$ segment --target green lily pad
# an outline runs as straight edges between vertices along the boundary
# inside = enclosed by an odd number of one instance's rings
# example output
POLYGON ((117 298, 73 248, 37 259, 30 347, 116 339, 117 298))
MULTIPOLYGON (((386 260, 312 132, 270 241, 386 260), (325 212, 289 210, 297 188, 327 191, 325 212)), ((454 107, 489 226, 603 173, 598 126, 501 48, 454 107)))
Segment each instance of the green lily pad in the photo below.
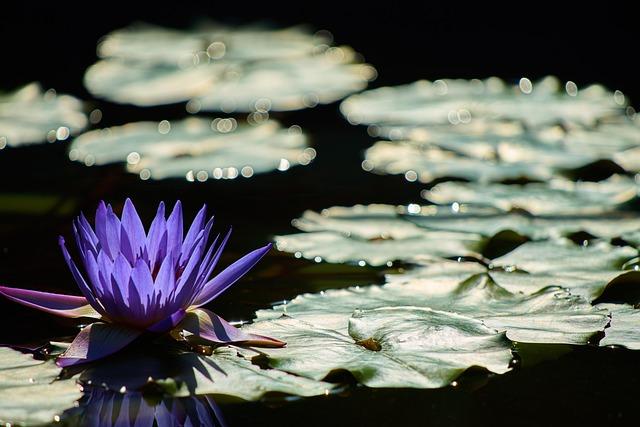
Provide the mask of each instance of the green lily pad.
POLYGON ((147 106, 188 101, 187 110, 193 113, 200 111, 258 112, 258 118, 263 119, 271 111, 294 110, 336 101, 367 86, 368 82, 376 77, 375 68, 361 62, 360 57, 347 46, 329 46, 331 40, 321 35, 317 37, 300 28, 281 30, 261 28, 236 28, 211 26, 191 31, 182 32, 155 27, 140 27, 117 31, 106 38, 100 45, 98 50, 103 59, 89 68, 85 75, 85 86, 95 95, 118 102, 147 106))
POLYGON ((513 293, 497 284, 489 272, 465 276, 465 270, 443 270, 439 275, 437 271, 419 278, 396 276, 389 284, 382 286, 369 286, 327 291, 316 294, 302 294, 286 304, 277 306, 270 310, 257 311, 257 319, 269 319, 284 314, 313 324, 317 326, 342 331, 346 328, 345 319, 356 309, 369 309, 410 305, 459 313, 482 321, 488 326, 506 333, 512 341, 543 343, 586 344, 594 333, 603 330, 609 320, 607 311, 595 308, 582 298, 570 294, 566 289, 548 285, 533 294, 513 293))
POLYGON ((100 385, 113 391, 125 390, 140 391, 153 385, 161 390, 167 395, 178 397, 197 395, 214 395, 243 400, 258 400, 268 393, 280 393, 304 396, 313 396, 327 393, 333 386, 327 383, 307 379, 273 369, 262 369, 241 356, 235 348, 221 347, 214 350, 211 355, 201 355, 190 352, 176 354, 159 349, 156 356, 147 348, 122 354, 90 367, 81 374, 80 381, 84 384, 100 385))
POLYGON ((178 122, 139 122, 85 133, 74 140, 70 147, 69 156, 72 160, 81 161, 88 165, 100 165, 117 162, 126 163, 129 171, 140 175, 142 179, 184 178, 188 180, 231 179, 278 170, 283 171, 294 165, 310 163, 315 157, 315 150, 307 146, 307 140, 298 127, 284 129, 276 121, 269 121, 256 125, 239 124, 233 119, 218 119, 210 120, 192 117, 178 122))
POLYGON ((269 349, 265 352, 272 367, 318 380, 327 376, 330 372, 343 369, 350 371, 358 381, 370 387, 399 387, 434 388, 446 386, 471 366, 480 366, 497 373, 508 372, 511 359, 510 343, 505 337, 474 319, 457 314, 418 307, 404 307, 398 306, 364 310, 357 310, 352 314, 343 315, 328 313, 324 314, 344 324, 336 330, 311 320, 286 317, 258 322, 245 328, 250 331, 259 333, 268 330, 287 341, 288 345, 281 349, 269 349))
POLYGON ((632 213, 626 212, 613 212, 597 215, 556 215, 534 216, 527 213, 518 211, 504 212, 493 212, 470 206, 458 206, 458 210, 453 212, 449 209, 435 209, 428 207, 415 214, 408 215, 407 219, 428 230, 478 234, 489 237, 508 230, 516 232, 533 240, 550 239, 569 236, 578 232, 585 232, 593 236, 608 239, 625 236, 640 229, 640 217, 632 213))
POLYGON ((491 206, 506 212, 517 210, 523 210, 535 215, 591 215, 604 213, 612 210, 621 204, 629 201, 637 196, 638 186, 635 181, 624 176, 615 175, 605 181, 595 182, 573 182, 561 179, 555 179, 547 183, 532 183, 524 185, 485 184, 452 182, 445 182, 437 185, 431 189, 422 193, 424 198, 436 204, 467 204, 473 206, 491 206))
POLYGON ((628 304, 600 304, 597 306, 605 308, 611 311, 611 322, 609 327, 605 331, 605 336, 600 342, 600 346, 607 346, 611 345, 622 346, 634 350, 640 350, 640 329, 638 326, 640 323, 640 310, 628 304))
POLYGON ((11 93, 6 94, 0 93, 0 150, 8 146, 18 146, 32 143, 53 142, 64 140, 84 129, 87 125, 87 119, 83 112, 83 106, 81 101, 69 95, 57 95, 54 89, 44 92, 38 83, 31 83, 11 93))
POLYGON ((301 218, 293 221, 293 225, 306 232, 276 237, 276 245, 279 250, 294 253, 298 256, 318 261, 325 260, 329 262, 356 262, 379 266, 395 260, 411 262, 436 256, 448 257, 454 256, 477 255, 476 249, 482 240, 480 235, 469 233, 445 232, 428 230, 417 226, 402 218, 397 207, 386 205, 359 205, 351 207, 334 207, 323 210, 320 214, 310 211, 305 212, 301 218))
POLYGON ((438 80, 433 82, 421 80, 407 85, 379 88, 349 97, 341 104, 341 111, 351 123, 405 125, 464 124, 476 119, 520 121, 530 127, 534 127, 559 123, 576 124, 589 126, 601 119, 620 115, 626 103, 624 95, 620 92, 612 93, 601 86, 595 85, 578 90, 575 84, 566 86, 567 91, 560 90, 560 82, 552 76, 533 83, 527 79, 521 79, 519 86, 511 86, 496 77, 484 80, 438 80))
POLYGON ((75 378, 60 380, 56 379, 61 371, 52 360, 48 361, 35 360, 31 355, 21 353, 12 349, 0 347, 0 423, 8 425, 14 424, 27 426, 47 424, 59 419, 64 410, 73 407, 74 403, 81 398, 82 394, 75 378))

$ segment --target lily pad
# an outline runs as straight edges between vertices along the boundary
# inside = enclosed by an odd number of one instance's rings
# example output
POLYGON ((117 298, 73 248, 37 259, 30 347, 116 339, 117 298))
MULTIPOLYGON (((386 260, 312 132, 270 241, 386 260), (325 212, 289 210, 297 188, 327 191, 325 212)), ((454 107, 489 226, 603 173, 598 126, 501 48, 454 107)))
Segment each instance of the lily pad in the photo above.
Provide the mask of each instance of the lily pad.
POLYGON ((295 110, 335 101, 366 87, 369 80, 376 78, 376 71, 369 65, 362 63, 359 56, 347 46, 329 46, 331 42, 329 35, 314 36, 301 28, 279 30, 256 27, 232 28, 212 24, 192 31, 180 31, 154 27, 139 26, 114 32, 99 44, 98 52, 104 59, 90 67, 85 74, 85 86, 95 95, 118 102, 147 106, 188 101, 187 110, 193 113, 198 111, 255 112, 261 117, 270 111, 295 110))
POLYGON ((611 238, 621 237, 640 229, 640 217, 630 212, 610 212, 606 214, 594 215, 546 215, 534 216, 522 211, 500 212, 492 212, 475 207, 462 205, 453 210, 447 208, 441 209, 434 209, 428 206, 423 209, 419 213, 407 215, 407 219, 422 227, 431 230, 478 234, 484 235, 489 237, 506 230, 514 231, 533 240, 552 239, 568 236, 578 232, 585 232, 593 236, 610 239, 611 238))
POLYGON ((87 119, 82 111, 83 107, 81 101, 69 95, 57 95, 53 89, 43 92, 41 86, 37 83, 31 83, 9 94, 0 94, 0 149, 10 146, 18 146, 33 143, 52 142, 64 140, 84 129, 87 124, 87 119))
POLYGON ((640 323, 640 310, 628 304, 601 304, 597 306, 611 310, 611 322, 609 327, 605 331, 605 336, 600 342, 600 346, 608 346, 612 345, 621 346, 634 350, 640 350, 640 328, 637 327, 640 323))
POLYGON ((485 184, 452 182, 445 182, 437 185, 431 189, 422 193, 424 198, 436 204, 466 204, 474 206, 492 206, 506 212, 517 210, 523 210, 535 215, 576 215, 599 214, 613 210, 618 206, 635 198, 638 192, 638 186, 635 181, 624 176, 615 175, 605 181, 595 182, 574 182, 562 179, 555 179, 547 183, 532 183, 524 185, 485 184))
POLYGON ((345 319, 356 309, 366 310, 383 307, 395 307, 409 305, 459 313, 483 321, 487 326, 506 333, 513 342, 585 344, 595 333, 604 329, 608 322, 608 311, 593 307, 585 300, 559 287, 547 286, 532 294, 512 293, 497 284, 490 274, 482 273, 473 275, 462 280, 457 272, 453 274, 444 271, 442 275, 435 274, 418 279, 398 280, 383 286, 369 286, 327 291, 316 294, 302 294, 288 303, 275 307, 271 310, 262 310, 257 313, 258 320, 277 317, 283 313, 321 327, 345 331, 345 319))
POLYGON ((341 104, 341 111, 351 123, 406 125, 464 124, 476 119, 520 121, 530 127, 556 124, 557 122, 590 126, 602 119, 621 115, 626 101, 620 91, 615 94, 598 85, 578 90, 575 84, 567 91, 560 91, 560 83, 555 77, 547 77, 535 83, 523 78, 518 86, 509 85, 497 78, 493 77, 485 80, 438 80, 433 82, 421 80, 407 85, 374 89, 348 98, 341 104))
POLYGON ((258 400, 268 393, 280 393, 304 396, 311 396, 324 394, 333 387, 331 384, 302 378, 272 369, 262 369, 239 355, 237 349, 226 347, 216 348, 211 355, 201 355, 190 352, 175 354, 164 351, 154 355, 147 350, 129 353, 90 367, 81 374, 80 381, 84 384, 102 385, 109 390, 116 391, 122 390, 139 391, 153 386, 162 390, 164 394, 176 397, 183 397, 197 395, 213 395, 244 400, 258 400))
POLYGON ((480 234, 448 232, 426 230, 402 218, 397 207, 376 204, 367 206, 359 205, 351 207, 334 207, 323 210, 320 214, 310 211, 305 212, 301 218, 293 221, 293 225, 306 232, 276 237, 276 245, 279 250, 294 253, 298 256, 318 261, 325 260, 329 262, 356 262, 379 266, 395 260, 413 262, 423 258, 438 256, 447 257, 454 256, 477 255, 476 249, 482 240, 480 234))
POLYGON ((61 380, 57 380, 60 370, 53 361, 42 361, 36 360, 30 355, 21 353, 12 349, 0 347, 0 423, 8 425, 14 424, 27 426, 45 424, 58 420, 65 409, 73 407, 74 403, 81 398, 82 394, 75 378, 61 380))
POLYGON ((174 122, 139 122, 85 133, 74 140, 70 147, 69 156, 72 160, 81 161, 88 165, 101 165, 118 162, 126 163, 129 171, 140 175, 142 179, 186 178, 191 181, 215 178, 233 179, 240 176, 245 177, 276 170, 286 170, 293 165, 310 163, 315 156, 315 150, 307 146, 307 139, 296 126, 285 130, 274 120, 255 125, 239 124, 233 119, 207 119, 194 117, 174 122))
POLYGON ((287 340, 288 346, 282 349, 265 351, 272 367, 318 380, 325 378, 331 371, 343 369, 351 372, 358 381, 370 387, 397 387, 436 388, 446 386, 471 366, 480 366, 497 373, 507 372, 512 358, 509 341, 505 337, 474 319, 457 314, 417 307, 403 307, 399 306, 356 311, 351 315, 341 315, 328 312, 326 316, 344 324, 336 330, 305 319, 285 317, 260 322, 247 326, 248 330, 255 332, 268 330, 287 340))

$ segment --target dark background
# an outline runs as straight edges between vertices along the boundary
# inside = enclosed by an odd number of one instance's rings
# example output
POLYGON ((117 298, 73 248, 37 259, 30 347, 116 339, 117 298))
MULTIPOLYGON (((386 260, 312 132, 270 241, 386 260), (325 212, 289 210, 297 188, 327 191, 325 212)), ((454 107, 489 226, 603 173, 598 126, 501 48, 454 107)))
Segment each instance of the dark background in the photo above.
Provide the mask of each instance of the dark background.
MULTIPOLYGON (((88 111, 98 106, 105 115, 100 127, 140 120, 178 119, 186 116, 183 105, 141 109, 92 99, 82 85, 83 70, 96 60, 95 47, 99 37, 138 20, 185 29, 205 17, 231 24, 264 21, 281 27, 306 23, 312 28, 331 30, 337 44, 350 44, 378 69, 379 77, 370 87, 408 83, 421 78, 482 78, 495 75, 514 82, 524 75, 533 80, 549 74, 584 85, 597 82, 630 95, 632 102, 640 98, 637 62, 637 23, 633 7, 609 2, 596 6, 529 3, 492 6, 480 1, 471 6, 454 2, 430 4, 391 2, 362 4, 319 2, 276 3, 222 2, 130 2, 4 2, 0 7, 0 90, 11 90, 33 80, 88 101, 88 111)), ((398 177, 372 175, 361 170, 362 150, 373 142, 362 128, 347 125, 335 104, 274 116, 286 124, 299 124, 311 137, 319 158, 309 166, 243 180, 190 183, 179 180, 144 182, 114 166, 87 168, 66 159, 66 142, 0 150, 0 194, 52 194, 60 198, 60 205, 44 213, 31 213, 23 205, 21 213, 0 206, 0 284, 46 290, 77 291, 57 249, 57 235, 70 236, 70 219, 80 208, 90 215, 101 198, 120 206, 125 197, 132 197, 145 223, 149 223, 158 201, 183 200, 188 218, 206 201, 217 216, 220 231, 233 224, 235 232, 225 262, 279 234, 294 231, 288 222, 304 210, 359 203, 419 203, 420 184, 411 184, 398 177), (59 207, 71 202, 71 213, 59 207)), ((475 378, 461 379, 461 390, 448 388, 434 391, 354 389, 341 396, 306 400, 284 405, 255 403, 222 407, 231 425, 497 425, 596 425, 636 424, 640 356, 625 350, 581 348, 533 366, 476 384, 475 378)), ((366 269, 336 273, 303 273, 309 264, 273 253, 244 281, 211 305, 223 317, 248 318, 254 310, 277 300, 329 286, 370 283, 380 278, 380 272, 366 269)), ((71 324, 0 299, 0 343, 24 342, 75 333, 71 324)))

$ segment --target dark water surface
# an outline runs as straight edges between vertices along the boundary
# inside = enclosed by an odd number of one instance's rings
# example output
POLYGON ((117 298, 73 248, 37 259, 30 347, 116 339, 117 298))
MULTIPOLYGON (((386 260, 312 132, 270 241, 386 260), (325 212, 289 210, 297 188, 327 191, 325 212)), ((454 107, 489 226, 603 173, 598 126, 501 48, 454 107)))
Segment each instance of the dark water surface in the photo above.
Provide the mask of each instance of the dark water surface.
MULTIPOLYGON (((362 151, 373 142, 363 128, 353 127, 342 119, 335 104, 302 111, 271 115, 286 125, 298 124, 311 138, 318 155, 312 165, 241 179, 189 183, 185 180, 142 181, 119 166, 89 167, 68 160, 66 142, 0 150, 0 284, 77 294, 77 289, 58 249, 57 236, 71 237, 71 219, 81 210, 91 217, 100 199, 120 207, 126 197, 132 198, 145 224, 150 224, 158 202, 182 200, 186 217, 190 219, 205 202, 216 217, 218 232, 233 226, 235 231, 221 264, 270 240, 274 234, 294 232, 289 222, 307 209, 318 210, 329 206, 375 203, 420 203, 420 185, 395 176, 377 176, 361 170, 362 151)), ((273 399, 252 403, 219 403, 228 425, 348 425, 352 426, 421 425, 637 425, 640 382, 640 352, 589 347, 531 346, 519 347, 525 364, 502 376, 473 372, 465 374, 455 387, 433 390, 370 389, 353 385, 334 395, 307 399, 273 399)), ((528 24, 521 28, 511 22, 502 41, 500 27, 475 21, 472 13, 459 20, 453 7, 393 11, 388 29, 379 27, 386 19, 382 8, 356 18, 354 10, 332 22, 329 12, 296 16, 296 8, 275 22, 287 24, 303 21, 334 31, 338 43, 350 43, 378 68, 381 78, 375 85, 408 82, 419 78, 500 76, 512 79, 525 74, 532 79, 550 73, 582 83, 598 81, 638 98, 637 67, 632 67, 631 56, 620 44, 628 43, 627 11, 614 11, 619 20, 596 26, 571 22, 563 31, 557 13, 547 33, 528 24), (520 54, 518 39, 530 48, 529 60, 520 54), (454 55, 443 43, 461 46, 454 55), (471 47, 480 42, 486 57, 471 47), (579 37, 578 30, 589 36, 579 37)), ((5 15, 1 44, 4 58, 0 88, 7 90, 34 80, 89 100, 80 82, 84 68, 95 60, 93 47, 98 36, 146 15, 136 8, 131 14, 103 11, 113 21, 84 19, 63 9, 32 13, 26 7, 5 15), (56 19, 63 21, 58 31, 51 28, 56 19)), ((255 310, 303 292, 381 282, 383 270, 312 263, 272 251, 249 275, 208 306, 227 320, 249 319, 255 310)), ((0 343, 25 343, 73 335, 76 331, 73 323, 0 299, 0 343)), ((178 119, 186 116, 183 105, 143 109, 91 100, 89 110, 100 107, 104 117, 99 128, 142 120, 178 119)), ((148 20, 164 24, 186 25, 194 16, 172 18, 155 11, 148 20)), ((239 20, 260 19, 260 11, 245 17, 239 20)), ((602 21, 615 19, 603 12, 602 21)))

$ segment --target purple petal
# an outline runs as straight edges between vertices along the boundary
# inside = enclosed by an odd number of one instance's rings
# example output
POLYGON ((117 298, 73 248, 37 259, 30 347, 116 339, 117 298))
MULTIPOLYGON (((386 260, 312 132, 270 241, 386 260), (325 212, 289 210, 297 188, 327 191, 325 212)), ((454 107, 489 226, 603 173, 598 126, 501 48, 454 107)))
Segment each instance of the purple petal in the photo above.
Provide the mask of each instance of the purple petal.
POLYGON ((175 266, 171 257, 166 257, 162 263, 155 279, 154 284, 156 291, 162 294, 165 299, 175 288, 175 281, 176 277, 175 266))
POLYGON ((186 314, 186 310, 181 309, 168 317, 154 324, 147 328, 148 331, 158 333, 163 333, 168 331, 176 327, 184 318, 186 314))
POLYGON ((63 256, 70 270, 82 293, 87 300, 90 305, 100 313, 105 314, 102 308, 95 298, 91 289, 88 285, 75 264, 71 258, 69 253, 65 245, 64 237, 59 237, 59 244, 63 253, 63 256))
POLYGON ((138 257, 145 242, 146 237, 143 225, 130 199, 127 198, 124 205, 121 221, 121 238, 125 235, 127 236, 126 243, 124 238, 121 244, 121 248, 124 252, 125 246, 132 252, 134 258, 130 259, 131 264, 138 257))
MULTIPOLYGON (((196 285, 196 293, 193 295, 193 299, 195 299, 199 293, 206 284, 208 280, 211 276, 216 265, 219 260, 233 230, 230 228, 220 245, 216 250, 215 254, 213 255, 213 259, 204 261, 199 272, 198 281, 196 285)), ((212 245, 212 247, 216 244, 217 238, 212 245)))
POLYGON ((213 278, 213 279, 206 283, 193 302, 193 306, 198 307, 208 303, 222 293, 245 274, 270 250, 272 245, 269 244, 261 248, 256 249, 235 262, 213 278))
MULTIPOLYGON (((197 214, 192 223, 187 234, 184 239, 184 242, 182 243, 181 252, 184 257, 191 252, 194 246, 197 242, 197 238, 199 234, 204 228, 206 213, 206 205, 204 205, 197 214)), ((181 259, 180 264, 184 263, 185 259, 181 259)))
POLYGON ((156 215, 150 227, 146 241, 148 256, 151 262, 151 268, 153 272, 156 268, 156 262, 161 262, 166 252, 166 232, 165 207, 164 203, 162 201, 159 205, 156 215), (162 255, 158 257, 160 251, 162 255))
POLYGON ((106 323, 94 323, 84 328, 83 328, 73 341, 68 349, 57 359, 56 363, 61 367, 66 367, 82 363, 86 363, 100 359, 112 354, 120 350, 135 340, 142 332, 142 331, 106 323))
POLYGON ((191 333, 197 337, 218 344, 229 344, 234 343, 252 346, 273 347, 283 347, 286 343, 276 339, 260 335, 246 333, 230 324, 214 313, 205 309, 200 308, 189 312, 182 322, 178 327, 191 333))
POLYGON ((146 310, 148 307, 148 301, 154 290, 154 285, 152 276, 147 264, 142 259, 138 259, 131 273, 131 278, 137 289, 142 303, 146 310))
POLYGON ((113 269, 112 276, 116 283, 118 288, 123 291, 124 296, 128 295, 128 286, 130 277, 132 273, 132 268, 131 266, 123 254, 119 254, 115 260, 113 269))
POLYGON ((175 205, 174 208, 167 221, 167 232, 168 236, 167 245, 167 254, 173 254, 174 257, 178 257, 182 246, 183 234, 183 218, 181 202, 178 200, 175 205))
POLYGON ((102 249, 113 259, 114 259, 120 249, 120 222, 117 217, 113 212, 111 206, 107 206, 101 201, 96 212, 96 222, 95 230, 102 249))
POLYGON ((44 292, 0 286, 0 294, 13 301, 24 305, 33 308, 59 316, 72 318, 83 317, 89 317, 100 318, 100 314, 94 310, 84 297, 44 292))

